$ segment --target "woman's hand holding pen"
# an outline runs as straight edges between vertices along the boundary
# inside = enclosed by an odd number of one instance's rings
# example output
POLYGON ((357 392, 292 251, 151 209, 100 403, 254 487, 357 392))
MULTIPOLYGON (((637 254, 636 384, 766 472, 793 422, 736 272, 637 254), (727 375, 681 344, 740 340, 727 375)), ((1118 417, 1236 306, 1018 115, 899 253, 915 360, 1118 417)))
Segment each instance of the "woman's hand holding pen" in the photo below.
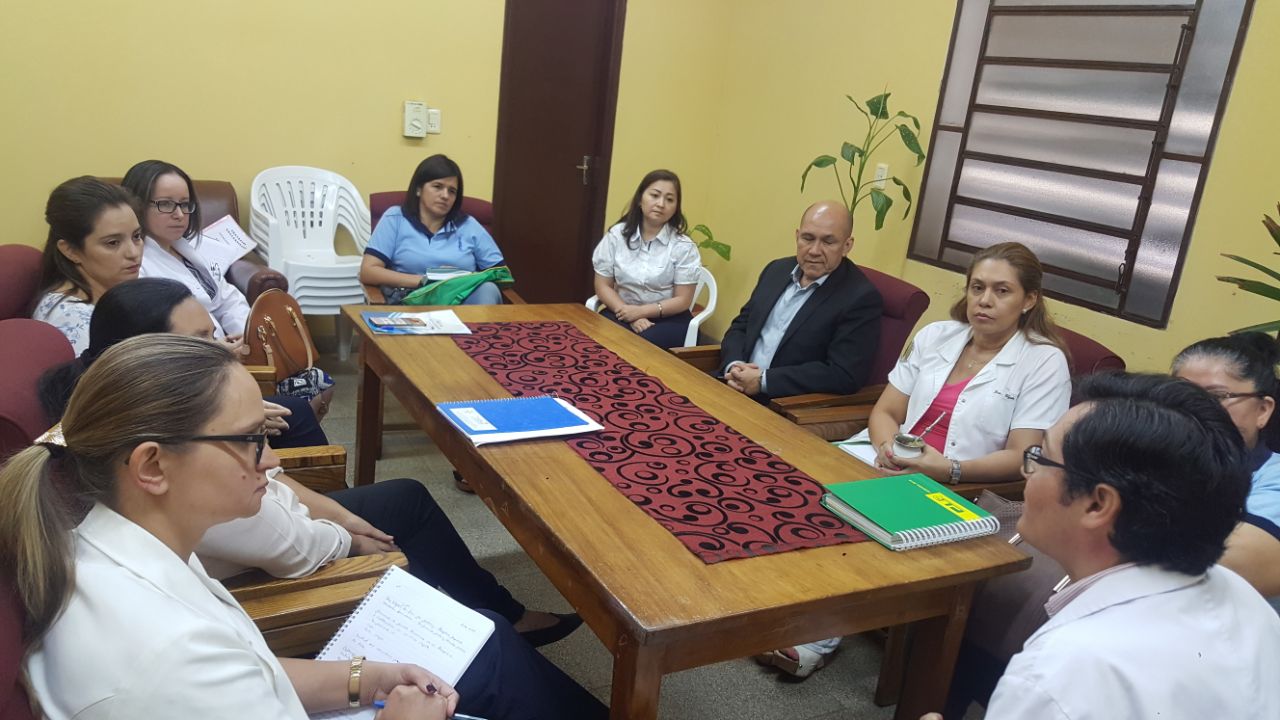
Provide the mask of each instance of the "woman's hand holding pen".
POLYGON ((398 720, 402 718, 443 718, 454 715, 459 697, 455 689, 432 673, 416 665, 366 662, 364 666, 366 677, 370 680, 365 687, 370 688, 373 694, 364 696, 371 702, 375 699, 385 700, 385 709, 378 716, 384 720, 398 720), (436 706, 444 709, 442 714, 434 714, 436 706), (416 715, 412 712, 424 712, 424 708, 431 711, 426 714, 416 715))

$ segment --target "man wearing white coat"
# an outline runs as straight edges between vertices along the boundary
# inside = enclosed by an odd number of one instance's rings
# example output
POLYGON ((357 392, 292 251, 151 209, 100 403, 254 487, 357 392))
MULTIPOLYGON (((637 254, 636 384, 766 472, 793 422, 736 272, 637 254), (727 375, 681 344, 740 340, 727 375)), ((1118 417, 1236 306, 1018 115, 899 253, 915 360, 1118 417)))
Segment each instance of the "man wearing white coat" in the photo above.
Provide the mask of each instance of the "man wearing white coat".
POLYGON ((1062 564, 1072 581, 1045 606, 1050 617, 1011 661, 992 698, 986 718, 1082 719, 1087 718, 1279 718, 1280 702, 1280 617, 1246 581, 1216 562, 1243 509, 1250 482, 1240 435, 1218 401, 1189 383, 1162 376, 1112 374, 1091 377, 1081 389, 1082 401, 1049 430, 1041 447, 1031 446, 1024 455, 1026 507, 1017 527, 1025 539, 1062 564))

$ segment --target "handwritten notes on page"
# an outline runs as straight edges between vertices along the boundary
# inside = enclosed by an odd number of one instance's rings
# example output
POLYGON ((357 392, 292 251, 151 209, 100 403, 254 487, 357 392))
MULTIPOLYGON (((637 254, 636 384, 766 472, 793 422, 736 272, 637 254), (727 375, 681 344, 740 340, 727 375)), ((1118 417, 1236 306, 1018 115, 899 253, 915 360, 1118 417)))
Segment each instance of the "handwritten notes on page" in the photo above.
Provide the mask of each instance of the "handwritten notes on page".
MULTIPOLYGON (((416 664, 429 670, 450 684, 456 684, 496 628, 491 619, 461 604, 400 568, 393 566, 388 570, 317 657, 318 660, 347 660, 355 656, 363 656, 372 661, 416 664)), ((318 718, 374 718, 372 707, 313 715, 318 718)))

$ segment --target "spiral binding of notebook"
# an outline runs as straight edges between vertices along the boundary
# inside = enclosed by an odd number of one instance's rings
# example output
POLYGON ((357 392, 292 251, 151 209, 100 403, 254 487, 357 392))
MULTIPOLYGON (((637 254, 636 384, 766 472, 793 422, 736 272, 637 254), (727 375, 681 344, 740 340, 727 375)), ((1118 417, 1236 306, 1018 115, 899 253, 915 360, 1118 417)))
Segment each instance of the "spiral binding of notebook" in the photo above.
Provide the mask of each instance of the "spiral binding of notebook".
POLYGON ((369 604, 392 575, 392 571, 401 570, 393 565, 380 577, 343 622, 339 628, 316 656, 316 660, 345 660, 350 658, 329 657, 330 652, 336 644, 339 638, 343 637, 348 628, 365 607, 369 604))
POLYGON ((959 521, 945 524, 902 531, 893 534, 895 549, 906 550, 947 543, 994 533, 999 530, 999 520, 992 515, 976 521, 959 521))
POLYGON ((567 401, 552 395, 531 396, 439 403, 436 406, 446 419, 476 445, 559 436, 602 430, 604 428, 567 401))

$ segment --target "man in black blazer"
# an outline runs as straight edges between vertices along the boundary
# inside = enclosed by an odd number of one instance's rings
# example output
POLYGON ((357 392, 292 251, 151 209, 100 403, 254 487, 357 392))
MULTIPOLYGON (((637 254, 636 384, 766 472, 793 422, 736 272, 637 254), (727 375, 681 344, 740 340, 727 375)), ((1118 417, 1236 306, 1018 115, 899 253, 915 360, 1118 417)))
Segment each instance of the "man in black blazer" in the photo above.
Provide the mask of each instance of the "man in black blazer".
POLYGON ((796 232, 796 256, 774 260, 765 267, 750 298, 728 329, 721 345, 722 370, 729 386, 748 395, 768 398, 820 392, 846 394, 855 392, 867 382, 879 341, 882 299, 875 287, 846 256, 852 246, 852 217, 840 202, 824 201, 807 208, 796 232))

